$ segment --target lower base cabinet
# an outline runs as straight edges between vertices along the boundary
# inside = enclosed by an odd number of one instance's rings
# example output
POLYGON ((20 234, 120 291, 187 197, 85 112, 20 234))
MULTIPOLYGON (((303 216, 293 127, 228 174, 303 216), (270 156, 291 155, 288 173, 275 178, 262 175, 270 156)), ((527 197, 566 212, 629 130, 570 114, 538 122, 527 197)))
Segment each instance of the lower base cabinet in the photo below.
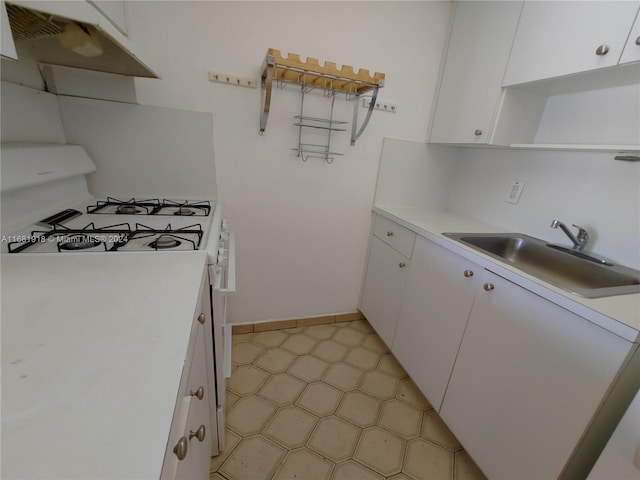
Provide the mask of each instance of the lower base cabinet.
POLYGON ((414 246, 411 266, 409 270, 394 340, 391 350, 435 409, 439 411, 473 302, 479 286, 483 269, 477 265, 422 237, 417 237, 414 246))
POLYGON ((443 418, 486 475, 492 479, 513 479, 517 478, 548 479, 562 477, 568 462, 634 345, 606 330, 486 270, 482 279, 483 287, 476 296, 440 413, 443 418))
POLYGON ((375 236, 372 236, 363 291, 360 305, 360 309, 381 338, 388 346, 392 344, 406 280, 408 267, 410 260, 375 236))

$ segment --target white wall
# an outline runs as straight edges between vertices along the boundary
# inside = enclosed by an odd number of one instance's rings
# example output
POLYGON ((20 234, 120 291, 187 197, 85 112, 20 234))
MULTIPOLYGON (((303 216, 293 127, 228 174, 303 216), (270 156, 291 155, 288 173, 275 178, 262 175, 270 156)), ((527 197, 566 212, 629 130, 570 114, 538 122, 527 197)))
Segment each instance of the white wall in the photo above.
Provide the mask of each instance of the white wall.
MULTIPOLYGON (((214 113, 214 143, 219 198, 224 205, 224 213, 237 235, 238 294, 232 299, 230 314, 232 323, 301 317, 352 311, 356 310, 371 218, 372 205, 383 136, 395 136, 425 141, 430 110, 447 29, 450 2, 387 2, 133 2, 129 7, 134 41, 163 79, 159 80, 136 79, 137 97, 141 104, 170 106, 214 113), (292 125, 292 117, 299 113, 299 94, 294 85, 274 92, 266 136, 258 136, 260 90, 210 83, 206 73, 210 70, 257 78, 268 47, 290 52, 387 74, 380 98, 400 105, 397 114, 377 112, 355 146, 349 146, 349 132, 337 135, 331 149, 345 154, 330 165, 314 158, 302 163, 291 150, 297 143, 297 130, 292 125)), ((351 121, 352 110, 342 96, 336 102, 336 118, 351 121)))
POLYGON ((458 155, 446 204, 450 210, 514 231, 525 233, 556 243, 569 245, 570 241, 561 231, 550 228, 551 220, 557 219, 569 225, 576 224, 585 228, 590 233, 590 242, 587 249, 633 268, 640 269, 640 164, 614 160, 615 153, 507 150, 503 149, 457 148, 458 155), (524 180, 525 184, 519 203, 515 205, 504 201, 514 179, 524 180))

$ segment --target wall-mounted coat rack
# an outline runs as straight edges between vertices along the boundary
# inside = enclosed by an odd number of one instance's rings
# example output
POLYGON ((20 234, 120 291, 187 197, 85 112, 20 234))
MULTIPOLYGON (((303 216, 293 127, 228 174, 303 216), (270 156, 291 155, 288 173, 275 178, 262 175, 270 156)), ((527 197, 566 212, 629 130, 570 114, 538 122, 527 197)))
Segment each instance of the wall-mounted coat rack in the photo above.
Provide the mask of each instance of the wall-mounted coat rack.
POLYGON ((351 139, 351 145, 355 145, 356 141, 365 129, 373 112, 379 89, 383 87, 385 74, 376 72, 372 77, 368 70, 361 69, 355 74, 353 67, 344 64, 339 70, 334 62, 327 62, 320 66, 318 59, 309 57, 303 62, 297 54, 289 54, 285 59, 278 50, 268 49, 262 69, 261 85, 262 89, 260 128, 260 134, 264 135, 269 115, 273 86, 291 83, 301 85, 301 114, 295 117, 299 128, 298 148, 294 148, 303 159, 307 156, 320 156, 329 162, 338 153, 330 151, 331 131, 345 130, 335 126, 346 123, 333 120, 333 104, 336 93, 345 93, 347 100, 354 100, 354 106, 351 139), (323 119, 303 115, 304 93, 314 89, 322 89, 326 95, 332 98, 331 118, 323 119), (302 129, 307 127, 324 129, 328 130, 328 140, 326 145, 309 145, 302 143, 302 129), (358 100, 364 93, 370 93, 372 97, 367 113, 359 129, 357 127, 359 104, 358 100))

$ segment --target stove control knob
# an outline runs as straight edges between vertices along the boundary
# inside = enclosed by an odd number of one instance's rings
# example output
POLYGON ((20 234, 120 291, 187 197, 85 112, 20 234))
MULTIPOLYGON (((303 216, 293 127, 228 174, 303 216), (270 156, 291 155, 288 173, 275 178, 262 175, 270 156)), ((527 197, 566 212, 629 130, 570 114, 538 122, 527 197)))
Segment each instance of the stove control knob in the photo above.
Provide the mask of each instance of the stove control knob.
POLYGON ((178 442, 175 446, 173 450, 174 454, 177 456, 178 460, 182 460, 186 457, 188 449, 188 442, 187 438, 184 436, 180 438, 178 442))
POLYGON ((204 313, 201 313, 198 317, 198 321, 202 324, 204 324, 206 321, 206 317, 204 313))

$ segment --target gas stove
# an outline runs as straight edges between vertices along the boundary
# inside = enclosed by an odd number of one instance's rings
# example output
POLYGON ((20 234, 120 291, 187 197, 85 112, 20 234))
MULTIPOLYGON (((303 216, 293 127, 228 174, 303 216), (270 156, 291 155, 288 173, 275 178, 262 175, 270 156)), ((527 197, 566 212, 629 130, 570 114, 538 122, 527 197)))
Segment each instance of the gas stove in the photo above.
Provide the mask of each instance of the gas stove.
POLYGON ((37 222, 35 226, 15 234, 1 237, 7 253, 53 253, 145 251, 197 250, 205 247, 209 230, 211 229, 215 202, 209 201, 181 201, 165 199, 138 199, 132 198, 125 200, 108 197, 104 199, 95 199, 73 207, 65 209, 37 222))

